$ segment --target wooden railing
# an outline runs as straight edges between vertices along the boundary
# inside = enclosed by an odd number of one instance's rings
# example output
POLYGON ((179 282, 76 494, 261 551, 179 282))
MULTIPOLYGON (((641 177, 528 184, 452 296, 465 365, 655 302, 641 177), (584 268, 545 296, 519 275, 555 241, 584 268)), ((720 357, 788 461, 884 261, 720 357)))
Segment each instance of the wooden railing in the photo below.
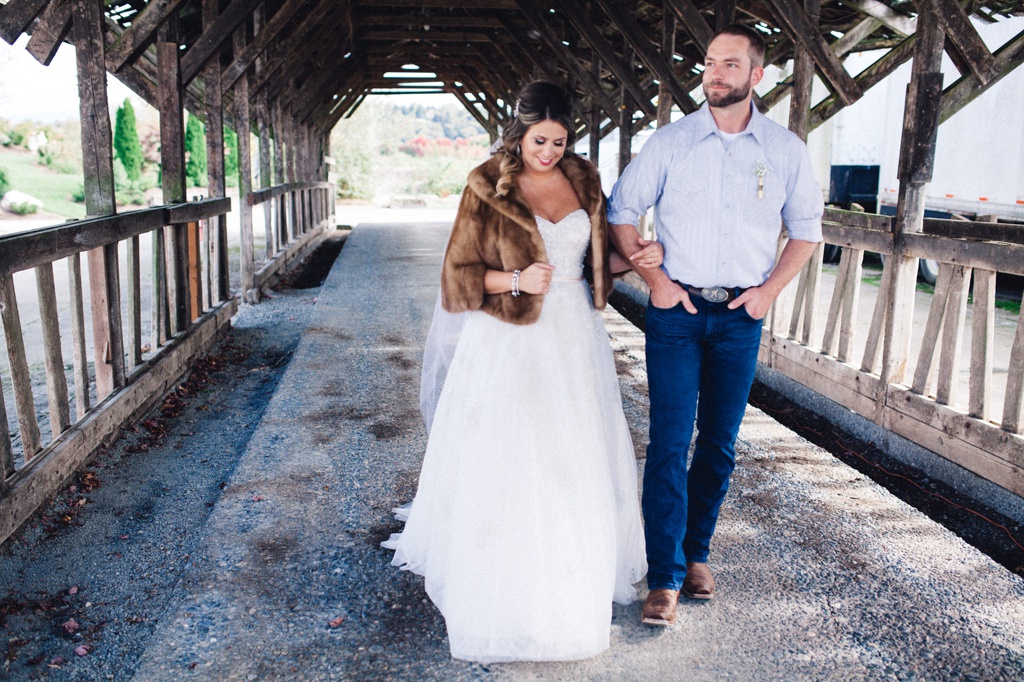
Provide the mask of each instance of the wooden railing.
POLYGON ((109 440, 127 422, 141 415, 186 373, 193 360, 207 349, 238 308, 229 291, 225 215, 230 209, 230 199, 212 199, 177 205, 163 206, 0 237, 0 314, 9 372, 0 372, 0 538, 5 539, 103 443, 109 440), (14 415, 10 415, 5 393, 13 396, 14 415), (87 272, 83 279, 82 254, 86 254, 87 272))
POLYGON ((266 286, 315 241, 334 223, 334 184, 326 182, 284 184, 249 193, 242 209, 242 286, 244 291, 257 291, 266 286), (251 227, 247 241, 245 212, 259 205, 263 205, 263 253, 262 264, 256 257, 251 227))
POLYGON ((761 362, 885 428, 932 451, 1020 496, 1024 496, 1024 439, 1021 435, 1022 393, 1024 386, 1024 316, 995 307, 996 274, 1024 275, 1024 225, 925 219, 923 233, 894 235, 891 217, 828 209, 823 223, 826 242, 843 246, 827 316, 815 315, 815 308, 822 299, 821 250, 787 296, 779 297, 767 321, 762 344, 761 362), (939 277, 932 295, 915 294, 913 286, 897 287, 899 277, 916 275, 918 257, 939 262, 939 277), (886 256, 878 285, 862 282, 867 251, 886 256), (915 297, 928 305, 927 319, 914 326, 915 297), (997 344, 997 331, 1006 342, 997 344), (873 293, 874 303, 863 299, 873 293))
POLYGON ((0 539, 1 543, 101 445, 162 398, 228 325, 238 306, 238 297, 231 290, 232 271, 240 274, 247 301, 258 301, 260 288, 267 286, 292 262, 313 248, 334 220, 333 184, 321 182, 285 184, 248 194, 239 211, 239 256, 232 257, 227 225, 230 199, 206 199, 75 222, 0 238, 0 315, 8 362, 7 372, 0 364, 0 539), (258 260, 253 235, 252 206, 264 205, 264 245, 258 260), (81 254, 85 253, 88 269, 84 279, 81 254), (55 269, 56 262, 64 260, 67 267, 55 269), (39 306, 23 305, 32 298, 39 306))

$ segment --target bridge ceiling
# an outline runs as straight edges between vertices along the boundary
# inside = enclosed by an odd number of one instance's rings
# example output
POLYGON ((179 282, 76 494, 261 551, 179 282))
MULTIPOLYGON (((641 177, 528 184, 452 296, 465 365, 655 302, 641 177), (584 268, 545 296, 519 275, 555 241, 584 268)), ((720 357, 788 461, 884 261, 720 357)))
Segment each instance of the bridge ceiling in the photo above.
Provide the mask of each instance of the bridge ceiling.
MULTIPOLYGON (((1024 0, 962 3, 955 0, 814 0, 804 3, 777 0, 231 0, 115 0, 106 4, 108 69, 155 104, 158 78, 153 42, 160 36, 179 43, 187 104, 201 113, 204 81, 211 64, 220 66, 223 95, 231 99, 236 82, 245 73, 249 98, 265 97, 303 124, 324 130, 355 109, 368 93, 451 92, 492 133, 509 118, 516 90, 532 78, 547 78, 568 85, 582 101, 584 112, 599 111, 616 123, 624 104, 639 127, 655 117, 659 92, 687 112, 697 106, 688 94, 699 85, 703 51, 715 28, 736 21, 760 30, 768 44, 768 62, 781 65, 806 49, 832 94, 816 114, 819 122, 857 99, 872 83, 910 57, 918 11, 935 11, 947 34, 946 49, 963 76, 976 78, 975 91, 1021 63, 1020 36, 1009 46, 1014 55, 991 54, 967 19, 991 22, 1024 14, 1024 0), (842 66, 842 54, 880 48, 893 48, 874 73, 854 79, 842 66)), ((73 0, 9 0, 0 10, 0 35, 11 42, 23 30, 34 34, 30 52, 47 62, 67 34, 73 0)), ((767 107, 787 94, 784 84, 762 98, 767 107)))

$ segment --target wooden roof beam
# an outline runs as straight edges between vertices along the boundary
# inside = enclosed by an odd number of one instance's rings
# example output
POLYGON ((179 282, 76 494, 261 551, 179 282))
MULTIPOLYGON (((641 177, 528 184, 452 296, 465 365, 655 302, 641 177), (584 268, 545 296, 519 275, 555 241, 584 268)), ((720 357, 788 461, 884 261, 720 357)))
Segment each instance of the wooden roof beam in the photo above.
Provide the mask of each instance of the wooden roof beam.
POLYGON ((922 0, 918 3, 920 11, 928 11, 933 13, 948 38, 947 47, 951 41, 954 48, 963 56, 968 68, 981 83, 988 83, 995 75, 994 58, 971 23, 966 12, 956 0, 922 0))
POLYGON ((119 37, 106 53, 106 67, 112 74, 118 72, 126 63, 135 61, 153 41, 160 26, 170 16, 179 10, 186 0, 151 0, 139 13, 132 17, 132 24, 119 37))
POLYGON ((418 30, 367 30, 356 35, 357 40, 398 42, 419 41, 430 43, 442 43, 449 42, 488 43, 492 41, 492 37, 488 34, 475 32, 450 32, 433 30, 425 31, 422 27, 418 30))
POLYGON ((280 32, 306 0, 285 0, 273 17, 257 32, 252 41, 247 44, 240 54, 235 55, 233 62, 222 72, 221 77, 222 90, 231 87, 248 68, 264 51, 271 42, 276 39, 280 32))
POLYGON ((50 0, 9 0, 6 5, 0 6, 0 36, 8 43, 13 45, 18 38, 43 11, 50 0))
MULTIPOLYGON (((916 34, 907 38, 899 45, 889 51, 881 58, 869 67, 858 74, 856 79, 860 87, 866 91, 881 81, 914 56, 914 51, 916 40, 916 34)), ((847 106, 838 95, 834 93, 812 108, 807 128, 812 131, 847 106)))
POLYGON ((503 25, 497 17, 490 15, 456 16, 446 15, 434 15, 427 17, 419 13, 409 13, 396 15, 363 15, 359 17, 359 22, 364 25, 375 26, 395 26, 428 25, 432 28, 445 27, 486 28, 497 29, 503 25))
POLYGON ((994 54, 993 70, 994 76, 986 82, 982 82, 975 74, 965 74, 943 91, 939 120, 940 124, 958 112, 1004 77, 1024 64, 1024 32, 1021 32, 997 50, 994 54))
POLYGON ((699 108, 687 92, 683 90, 671 69, 671 56, 662 55, 657 52, 641 28, 631 16, 623 10, 618 0, 596 0, 624 36, 638 56, 657 77, 668 87, 673 98, 684 113, 692 113, 699 108))
POLYGON ((375 10, 388 6, 421 8, 426 7, 448 9, 452 8, 498 10, 517 10, 514 0, 372 0, 361 0, 360 6, 372 5, 375 10))
POLYGON ((216 56, 223 44, 231 39, 233 33, 252 13, 255 8, 262 0, 233 0, 220 16, 212 27, 206 30, 202 34, 181 58, 181 74, 183 85, 186 85, 194 79, 205 66, 209 59, 216 56))
MULTIPOLYGON (((837 57, 841 57, 846 54, 881 25, 880 21, 871 17, 867 17, 846 33, 843 37, 831 44, 830 48, 837 57)), ((771 90, 761 97, 761 101, 766 108, 771 108, 788 94, 792 84, 790 79, 778 84, 771 90)))
MULTIPOLYGON (((625 65, 617 56, 614 49, 587 18, 587 14, 577 0, 552 0, 561 10, 561 14, 567 18, 593 49, 601 55, 603 61, 613 73, 622 86, 635 98, 637 104, 644 113, 656 118, 656 110, 653 103, 640 86, 633 73, 633 65, 625 65)), ((537 6, 536 0, 520 0, 521 5, 528 3, 537 6)))
MULTIPOLYGON (((566 69, 568 74, 572 77, 586 89, 608 116, 613 118, 617 115, 618 109, 613 100, 607 96, 601 88, 599 83, 595 83, 591 77, 583 68, 580 61, 561 41, 554 33, 550 25, 541 19, 544 14, 536 14, 533 9, 540 6, 531 0, 532 8, 525 8, 521 15, 538 34, 541 40, 562 64, 566 69)), ((530 50, 525 50, 541 69, 546 71, 547 67, 542 61, 535 58, 530 50)), ((506 27, 514 34, 520 30, 517 26, 506 20, 506 27)), ((559 80, 549 74, 549 78, 555 81, 559 80)))
POLYGON ((260 92, 276 72, 300 61, 303 56, 309 53, 309 45, 317 31, 326 26, 340 26, 343 16, 337 17, 343 8, 334 0, 317 0, 305 17, 288 36, 277 41, 272 46, 273 54, 267 58, 262 73, 256 73, 256 80, 249 86, 253 93, 260 92))
POLYGON ((454 81, 448 84, 450 91, 460 102, 469 114, 493 137, 497 137, 497 127, 494 122, 484 117, 479 111, 473 102, 469 101, 463 92, 455 86, 454 81))
POLYGON ((511 49, 506 43, 496 36, 494 43, 493 43, 499 54, 513 69, 520 89, 531 77, 529 66, 523 62, 528 61, 534 63, 538 63, 531 59, 532 55, 529 50, 524 50, 525 58, 514 55, 511 49))
POLYGON ((26 46, 26 50, 42 64, 48 66, 72 27, 72 10, 70 0, 52 0, 40 16, 38 21, 26 46))
POLYGON ((896 12, 879 0, 844 0, 844 4, 854 8, 869 16, 881 21, 886 27, 903 36, 912 36, 916 31, 916 19, 904 15, 896 12))
POLYGON ((736 21, 735 17, 737 5, 736 0, 715 0, 714 6, 715 8, 715 32, 716 32, 736 21))
POLYGON ((810 19, 804 10, 796 5, 785 0, 767 0, 783 28, 796 43, 807 49, 823 78, 841 98, 846 105, 852 104, 863 95, 863 91, 829 47, 819 30, 810 19))
POLYGON ((691 0, 665 0, 665 6, 674 13, 686 32, 690 35, 697 47, 702 53, 706 53, 707 47, 714 36, 714 31, 707 23, 700 11, 691 0))
POLYGON ((302 50, 298 44, 288 58, 282 61, 279 75, 265 81, 265 89, 271 99, 280 98, 290 99, 297 84, 301 85, 311 78, 314 71, 319 68, 323 73, 342 64, 349 65, 354 56, 329 59, 332 49, 332 44, 346 39, 347 33, 346 27, 339 23, 327 24, 327 33, 318 40, 309 40, 302 50), (292 54, 297 54, 297 58, 290 58, 292 54))

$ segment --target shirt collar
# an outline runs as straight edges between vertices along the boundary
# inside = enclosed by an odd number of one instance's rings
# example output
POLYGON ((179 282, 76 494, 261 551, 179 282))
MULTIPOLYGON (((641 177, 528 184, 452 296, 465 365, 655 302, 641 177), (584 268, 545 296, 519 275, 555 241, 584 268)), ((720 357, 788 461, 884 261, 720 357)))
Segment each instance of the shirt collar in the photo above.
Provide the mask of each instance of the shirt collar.
MULTIPOLYGON (((693 115, 697 117, 699 139, 703 139, 709 135, 716 133, 718 129, 711 114, 709 104, 705 101, 697 112, 693 115)), ((750 133, 760 145, 764 147, 765 116, 759 112, 751 100, 751 118, 746 128, 741 134, 750 133)))

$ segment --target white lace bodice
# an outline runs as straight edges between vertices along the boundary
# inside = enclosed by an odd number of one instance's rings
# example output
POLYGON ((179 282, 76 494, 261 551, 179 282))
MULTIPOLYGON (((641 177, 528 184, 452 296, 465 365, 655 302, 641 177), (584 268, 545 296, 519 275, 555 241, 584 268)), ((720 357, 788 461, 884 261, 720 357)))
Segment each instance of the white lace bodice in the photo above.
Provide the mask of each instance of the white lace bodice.
POLYGON ((546 247, 549 263, 555 266, 555 276, 560 279, 581 277, 583 273, 583 259, 590 241, 591 224, 587 212, 582 208, 569 213, 557 223, 553 223, 539 216, 534 216, 546 247))

